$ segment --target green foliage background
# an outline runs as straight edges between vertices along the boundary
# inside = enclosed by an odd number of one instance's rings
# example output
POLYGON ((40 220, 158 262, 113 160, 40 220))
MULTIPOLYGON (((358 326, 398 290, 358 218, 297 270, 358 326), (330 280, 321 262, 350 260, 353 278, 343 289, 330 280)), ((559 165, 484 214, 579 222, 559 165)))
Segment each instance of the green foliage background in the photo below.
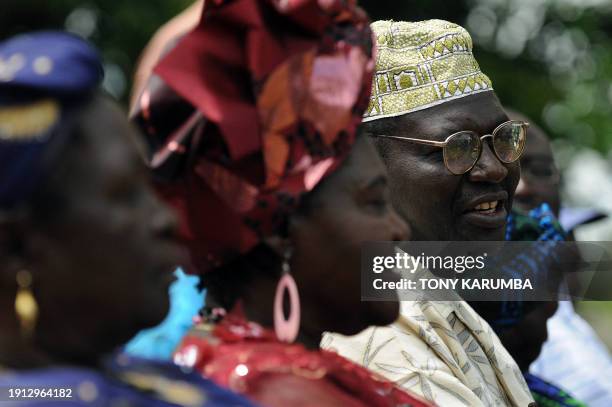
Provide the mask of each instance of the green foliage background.
POLYGON ((105 87, 116 97, 127 104, 133 69, 143 48, 159 26, 191 4, 191 0, 5 0, 0 2, 0 39, 4 39, 12 35, 33 30, 58 29, 68 29, 92 41, 101 52, 105 62, 106 76, 105 87))
MULTIPOLYGON (((566 139, 573 144, 596 148, 606 154, 612 147, 612 1, 601 0, 362 0, 361 4, 374 19, 387 18, 413 20, 432 18, 447 19, 467 27, 474 36, 477 57, 484 71, 490 76, 503 103, 522 111, 539 123, 554 137, 566 139)), ((133 68, 144 45, 159 26, 190 4, 192 0, 2 0, 0 19, 0 39, 28 30, 68 28, 88 38, 100 48, 107 65, 106 88, 119 99, 126 102, 129 92, 133 68)))

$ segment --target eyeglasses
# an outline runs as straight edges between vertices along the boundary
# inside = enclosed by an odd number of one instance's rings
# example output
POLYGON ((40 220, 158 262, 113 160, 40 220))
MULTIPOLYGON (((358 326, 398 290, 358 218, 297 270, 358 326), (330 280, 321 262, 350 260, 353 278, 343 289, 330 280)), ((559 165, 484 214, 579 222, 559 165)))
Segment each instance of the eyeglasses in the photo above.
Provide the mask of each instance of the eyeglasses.
POLYGON ((511 120, 500 124, 491 134, 480 136, 472 131, 462 131, 449 135, 445 141, 437 141, 386 135, 373 135, 375 136, 407 141, 443 148, 443 154, 445 166, 452 174, 461 175, 470 171, 478 161, 482 153, 483 143, 486 138, 491 138, 493 152, 500 161, 507 164, 517 161, 521 156, 524 150, 529 123, 511 120))

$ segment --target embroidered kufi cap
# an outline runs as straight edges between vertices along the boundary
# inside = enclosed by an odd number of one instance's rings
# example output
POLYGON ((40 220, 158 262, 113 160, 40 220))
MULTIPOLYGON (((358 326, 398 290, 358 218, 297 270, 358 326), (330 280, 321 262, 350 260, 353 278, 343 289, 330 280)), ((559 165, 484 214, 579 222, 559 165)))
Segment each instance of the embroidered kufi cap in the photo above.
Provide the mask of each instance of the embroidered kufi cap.
POLYGON ((491 81, 481 70, 472 52, 473 44, 469 33, 461 26, 442 20, 431 20, 415 22, 399 22, 389 21, 376 21, 370 26, 375 34, 377 49, 375 75, 369 107, 364 116, 364 122, 390 117, 395 117, 441 104, 456 99, 482 92, 492 91, 491 81))

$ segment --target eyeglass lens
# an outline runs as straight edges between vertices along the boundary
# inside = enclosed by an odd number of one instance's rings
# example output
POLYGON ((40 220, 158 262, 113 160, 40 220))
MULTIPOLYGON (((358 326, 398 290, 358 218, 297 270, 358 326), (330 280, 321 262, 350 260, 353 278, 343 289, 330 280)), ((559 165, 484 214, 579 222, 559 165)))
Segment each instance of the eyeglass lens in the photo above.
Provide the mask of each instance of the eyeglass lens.
MULTIPOLYGON (((476 133, 469 131, 463 131, 455 134, 448 140, 444 150, 445 163, 450 172, 454 174, 462 174, 470 170, 479 158, 482 147, 480 138, 476 133)), ((526 128, 522 123, 514 122, 509 122, 497 129, 493 135, 493 148, 498 158, 505 163, 510 163, 516 161, 522 153, 526 138, 526 128)))

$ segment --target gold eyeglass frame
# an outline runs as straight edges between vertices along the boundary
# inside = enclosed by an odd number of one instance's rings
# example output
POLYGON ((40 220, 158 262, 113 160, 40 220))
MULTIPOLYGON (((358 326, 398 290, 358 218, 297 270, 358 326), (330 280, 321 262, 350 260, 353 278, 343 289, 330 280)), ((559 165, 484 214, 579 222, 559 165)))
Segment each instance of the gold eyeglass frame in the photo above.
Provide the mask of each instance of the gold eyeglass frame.
POLYGON ((491 134, 487 134, 480 136, 474 131, 467 130, 456 132, 450 135, 443 141, 428 140, 398 136, 378 134, 373 134, 373 136, 400 140, 413 142, 419 144, 433 146, 443 148, 444 164, 448 171, 455 175, 462 175, 472 170, 480 158, 483 150, 484 139, 490 137, 492 140, 501 128, 509 124, 517 124, 524 127, 525 135, 525 139, 518 154, 516 159, 510 161, 506 161, 500 158, 493 143, 491 149, 495 155, 502 163, 509 164, 518 161, 523 153, 525 148, 527 136, 527 130, 530 124, 528 122, 515 120, 509 120, 499 125, 493 130, 491 134), (448 165, 446 151, 446 147, 452 138, 463 133, 471 133, 477 135, 479 142, 478 147, 479 149, 477 157, 469 168, 463 172, 459 173, 456 173, 451 170, 448 165))

